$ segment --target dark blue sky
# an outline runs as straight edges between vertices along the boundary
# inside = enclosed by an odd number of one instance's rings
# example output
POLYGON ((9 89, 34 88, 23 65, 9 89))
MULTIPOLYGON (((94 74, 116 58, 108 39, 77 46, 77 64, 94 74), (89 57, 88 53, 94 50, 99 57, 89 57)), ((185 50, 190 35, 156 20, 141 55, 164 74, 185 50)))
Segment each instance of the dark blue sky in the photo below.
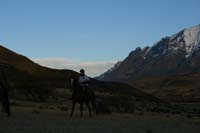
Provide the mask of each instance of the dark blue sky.
POLYGON ((11 0, 0 0, 0 43, 3 44, 9 48, 33 58, 50 57, 64 57, 85 60, 103 60, 122 59, 132 50, 136 47, 139 46, 151 45, 162 37, 173 34, 186 27, 189 27, 200 23, 200 7, 199 9, 200 1, 198 0, 119 0, 11 0))
POLYGON ((151 45, 162 37, 171 35, 184 28, 199 24, 200 22, 200 0, 0 0, 0 43, 13 50, 32 58, 64 58, 75 59, 85 61, 93 61, 120 60, 127 56, 130 51, 139 46, 151 45))

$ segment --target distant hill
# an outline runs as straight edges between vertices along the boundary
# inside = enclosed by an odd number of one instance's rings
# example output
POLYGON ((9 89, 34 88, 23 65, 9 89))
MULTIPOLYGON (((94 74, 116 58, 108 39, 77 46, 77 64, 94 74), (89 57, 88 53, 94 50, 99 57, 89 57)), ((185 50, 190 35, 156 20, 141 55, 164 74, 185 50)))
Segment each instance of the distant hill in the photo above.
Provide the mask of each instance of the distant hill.
POLYGON ((19 71, 24 72, 32 76, 39 77, 50 78, 54 78, 52 77, 58 78, 58 77, 62 78, 66 77, 71 74, 78 74, 73 71, 69 70, 60 70, 52 69, 45 67, 41 66, 38 64, 37 64, 31 60, 24 56, 16 53, 2 46, 0 46, 0 63, 2 63, 7 64, 7 65, 15 68, 19 71), (65 74, 67 75, 64 75, 65 74))
MULTIPOLYGON (((13 90, 10 92, 16 91, 20 91, 24 93, 31 94, 35 92, 38 93, 43 93, 40 95, 49 95, 47 94, 47 89, 51 88, 66 88, 66 84, 67 86, 69 81, 69 76, 73 74, 78 76, 78 73, 75 72, 71 70, 61 70, 51 69, 46 67, 40 66, 41 65, 35 63, 26 57, 22 55, 20 55, 2 46, 0 46, 0 67, 2 72, 3 70, 8 80, 11 89, 13 90)), ((1 73, 0 77, 3 78, 1 73)))

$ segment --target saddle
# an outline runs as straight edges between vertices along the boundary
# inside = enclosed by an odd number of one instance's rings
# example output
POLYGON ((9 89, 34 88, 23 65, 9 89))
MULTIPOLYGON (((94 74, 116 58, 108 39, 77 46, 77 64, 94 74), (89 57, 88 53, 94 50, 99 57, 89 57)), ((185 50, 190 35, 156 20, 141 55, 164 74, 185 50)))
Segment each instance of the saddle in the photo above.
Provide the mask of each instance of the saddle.
POLYGON ((79 87, 74 90, 72 95, 72 99, 78 100, 79 99, 86 100, 90 98, 91 92, 91 91, 88 86, 83 85, 83 86, 80 85, 79 87))
POLYGON ((87 98, 89 96, 90 92, 88 85, 83 85, 80 87, 84 98, 87 98))

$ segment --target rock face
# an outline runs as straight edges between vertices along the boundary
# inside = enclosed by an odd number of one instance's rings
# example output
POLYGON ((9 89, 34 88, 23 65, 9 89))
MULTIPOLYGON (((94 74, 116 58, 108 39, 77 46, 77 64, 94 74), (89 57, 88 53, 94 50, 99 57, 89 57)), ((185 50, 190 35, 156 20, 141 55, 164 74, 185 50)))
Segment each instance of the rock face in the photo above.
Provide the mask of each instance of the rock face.
POLYGON ((183 30, 176 34, 169 37, 162 38, 161 40, 156 43, 151 47, 139 48, 139 47, 132 51, 126 59, 118 64, 113 68, 99 77, 98 79, 106 81, 130 81, 148 78, 156 78, 166 76, 181 74, 196 73, 200 72, 200 61, 199 63, 200 55, 200 25, 199 25, 183 30))

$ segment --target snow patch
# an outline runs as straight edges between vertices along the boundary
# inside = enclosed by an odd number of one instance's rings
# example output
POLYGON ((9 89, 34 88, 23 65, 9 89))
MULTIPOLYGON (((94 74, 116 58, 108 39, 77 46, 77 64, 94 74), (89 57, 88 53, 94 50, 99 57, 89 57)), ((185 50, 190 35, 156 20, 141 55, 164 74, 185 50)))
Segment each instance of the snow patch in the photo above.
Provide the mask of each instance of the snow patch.
POLYGON ((192 55, 194 51, 198 50, 200 47, 200 25, 196 26, 195 26, 188 29, 184 30, 184 36, 183 34, 186 47, 185 45, 185 47, 187 56, 188 55, 192 55))

